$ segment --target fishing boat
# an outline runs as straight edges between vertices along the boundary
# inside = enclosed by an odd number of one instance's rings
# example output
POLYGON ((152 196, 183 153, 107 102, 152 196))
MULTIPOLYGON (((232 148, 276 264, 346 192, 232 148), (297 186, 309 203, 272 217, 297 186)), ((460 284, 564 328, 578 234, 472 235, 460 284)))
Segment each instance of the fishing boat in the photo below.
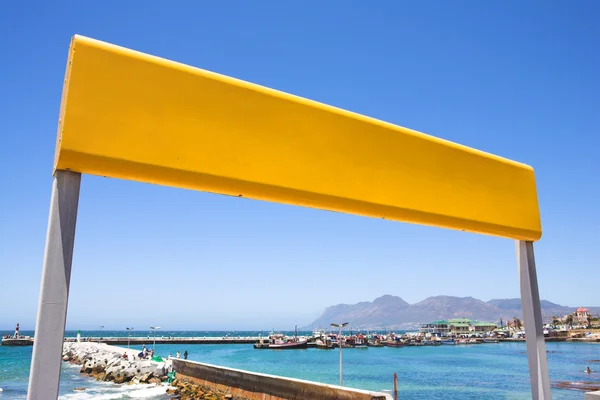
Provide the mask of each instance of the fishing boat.
POLYGON ((354 339, 354 348, 361 349, 368 349, 366 338, 362 335, 357 335, 354 339))
POLYGON ((319 339, 315 340, 316 348, 321 349, 325 349, 327 350, 332 349, 334 348, 331 339, 327 337, 323 340, 319 339))
POLYGON ((456 344, 454 340, 455 339, 449 339, 445 340, 441 340, 441 344, 444 345, 454 345, 456 344))
POLYGON ((297 334, 297 327, 295 327, 295 334, 293 338, 288 338, 281 334, 271 333, 268 338, 260 338, 258 342, 253 345, 255 349, 298 349, 306 349, 308 346, 308 339, 299 340, 297 334))
POLYGON ((392 337, 388 337, 387 341, 385 343, 386 346, 389 347, 404 347, 405 345, 404 343, 397 339, 392 337))
POLYGON ((499 340, 497 339, 483 339, 483 343, 499 343, 499 340))
POLYGON ((308 340, 303 340, 299 341, 291 341, 287 342, 277 341, 268 345, 268 349, 305 349, 309 346, 307 346, 308 340))

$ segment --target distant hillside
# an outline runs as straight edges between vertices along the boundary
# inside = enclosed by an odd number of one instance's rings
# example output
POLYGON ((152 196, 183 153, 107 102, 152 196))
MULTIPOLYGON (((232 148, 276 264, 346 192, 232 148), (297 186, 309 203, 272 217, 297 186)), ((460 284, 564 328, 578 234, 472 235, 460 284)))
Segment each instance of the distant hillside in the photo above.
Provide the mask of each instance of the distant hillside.
MULTIPOLYGON (((561 305, 545 300, 541 300, 542 311, 544 316, 549 318, 553 316, 561 317, 574 311, 576 308, 561 305)), ((508 310, 512 311, 521 309, 521 298, 515 298, 513 299, 493 299, 487 302, 487 303, 492 305, 502 310, 508 310)))
MULTIPOLYGON (((367 329, 387 328, 396 329, 413 329, 418 327, 420 323, 441 319, 465 317, 476 320, 499 322, 501 318, 505 321, 515 317, 522 318, 520 299, 494 299, 487 302, 470 297, 438 296, 430 297, 411 305, 398 296, 385 295, 370 302, 366 301, 351 305, 343 304, 327 307, 320 317, 304 329, 327 328, 333 322, 349 322, 352 327, 367 329)), ((561 306, 546 300, 541 300, 543 317, 548 320, 553 316, 563 316, 574 311, 576 307, 561 306)), ((600 313, 600 307, 588 307, 594 315, 600 313)))

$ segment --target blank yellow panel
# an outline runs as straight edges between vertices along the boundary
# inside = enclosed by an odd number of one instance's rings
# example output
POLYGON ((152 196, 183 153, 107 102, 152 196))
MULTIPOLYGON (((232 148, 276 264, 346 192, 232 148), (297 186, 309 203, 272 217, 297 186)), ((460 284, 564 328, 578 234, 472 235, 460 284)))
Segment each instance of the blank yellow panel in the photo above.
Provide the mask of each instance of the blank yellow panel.
POLYGON ((64 87, 54 168, 125 179, 401 221, 483 233, 523 240, 537 240, 542 236, 534 173, 528 166, 364 116, 246 82, 76 35, 72 40, 64 87))

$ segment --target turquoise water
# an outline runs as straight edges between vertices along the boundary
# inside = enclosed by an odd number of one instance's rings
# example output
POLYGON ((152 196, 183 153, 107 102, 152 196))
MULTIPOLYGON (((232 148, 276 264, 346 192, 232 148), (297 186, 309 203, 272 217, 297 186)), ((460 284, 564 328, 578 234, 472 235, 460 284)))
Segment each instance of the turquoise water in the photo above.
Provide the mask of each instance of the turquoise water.
MULTIPOLYGON (((500 343, 492 344, 454 346, 352 349, 343 349, 344 385, 369 390, 391 390, 393 386, 393 374, 398 373, 400 399, 529 399, 529 376, 524 343, 500 343)), ((286 351, 256 350, 250 345, 156 345, 157 353, 164 356, 187 350, 191 360, 259 372, 335 384, 339 382, 339 350, 327 350, 311 349, 286 351)), ((600 381, 600 373, 584 374, 584 368, 589 365, 594 369, 600 369, 600 364, 588 364, 587 360, 600 359, 600 344, 562 343, 547 343, 550 374, 552 381, 600 381)), ((144 387, 121 387, 106 383, 98 383, 79 375, 77 368, 65 364, 62 372, 61 399, 95 399, 146 398, 159 400, 165 398, 144 387), (73 393, 74 387, 87 387, 86 393, 73 393)), ((0 385, 4 390, 0 400, 25 398, 32 347, 23 348, 0 346, 0 385)), ((583 399, 583 392, 560 389, 553 389, 553 399, 583 399)), ((185 336, 224 336, 226 332, 188 332, 185 336)), ((232 336, 251 336, 258 332, 227 332, 232 336)), ((184 336, 182 332, 161 332, 166 336, 184 336)), ((105 332, 103 336, 117 336, 115 332, 105 332)), ((83 336, 99 334, 82 332, 83 336)), ((125 332, 118 332, 118 336, 127 336, 125 332)))

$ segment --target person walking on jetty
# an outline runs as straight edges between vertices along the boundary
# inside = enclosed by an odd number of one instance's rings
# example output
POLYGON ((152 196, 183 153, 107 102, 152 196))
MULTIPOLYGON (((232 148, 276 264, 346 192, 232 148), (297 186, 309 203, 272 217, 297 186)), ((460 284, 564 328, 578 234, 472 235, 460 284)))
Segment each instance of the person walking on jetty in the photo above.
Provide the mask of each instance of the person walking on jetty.
POLYGON ((184 360, 187 360, 188 356, 188 353, 186 349, 183 354, 184 360))
POLYGON ((15 339, 18 339, 19 337, 19 332, 20 326, 18 322, 16 325, 14 336, 15 339))
POLYGON ((176 358, 179 359, 180 359, 181 353, 180 355, 180 351, 177 351, 176 354, 176 358))

